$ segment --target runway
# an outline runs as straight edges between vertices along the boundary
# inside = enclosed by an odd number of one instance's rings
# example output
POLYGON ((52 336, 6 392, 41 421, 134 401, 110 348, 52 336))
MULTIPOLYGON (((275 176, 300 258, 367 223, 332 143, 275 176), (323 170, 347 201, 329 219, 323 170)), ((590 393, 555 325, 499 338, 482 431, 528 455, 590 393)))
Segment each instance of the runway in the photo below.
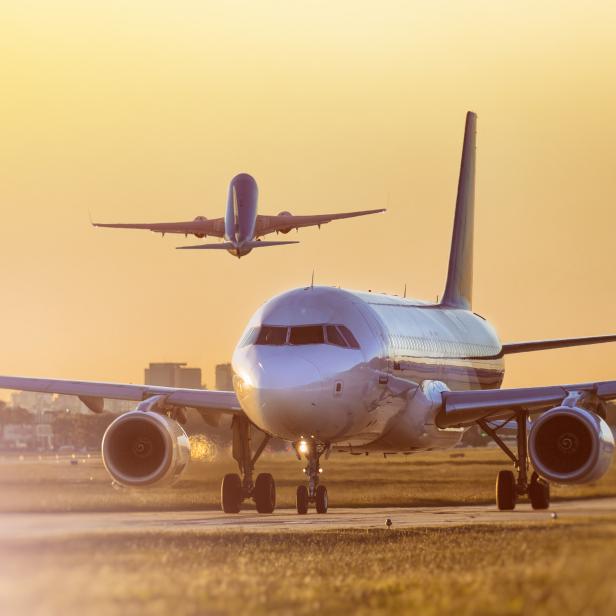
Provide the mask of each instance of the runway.
POLYGON ((215 531, 284 532, 310 532, 326 530, 385 528, 386 519, 391 518, 393 528, 453 526, 472 524, 493 524, 505 522, 520 522, 555 521, 575 517, 593 517, 616 513, 616 498, 605 498, 554 503, 548 511, 533 511, 526 502, 518 506, 515 511, 501 512, 490 506, 391 508, 330 509, 329 514, 321 515, 312 512, 302 517, 290 509, 282 509, 270 515, 260 515, 248 509, 235 516, 216 511, 152 512, 50 513, 22 513, 0 514, 0 541, 40 539, 115 533, 128 534, 155 532, 174 533, 190 531, 211 532, 215 531))

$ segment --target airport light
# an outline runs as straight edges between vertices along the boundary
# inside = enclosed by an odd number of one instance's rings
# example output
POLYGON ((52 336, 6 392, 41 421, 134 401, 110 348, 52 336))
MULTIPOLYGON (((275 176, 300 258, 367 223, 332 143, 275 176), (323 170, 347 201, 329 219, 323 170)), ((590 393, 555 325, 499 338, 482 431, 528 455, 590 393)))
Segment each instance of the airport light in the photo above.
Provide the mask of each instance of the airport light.
POLYGON ((309 446, 307 441, 303 440, 302 439, 299 443, 299 449, 300 453, 306 454, 309 450, 309 446))

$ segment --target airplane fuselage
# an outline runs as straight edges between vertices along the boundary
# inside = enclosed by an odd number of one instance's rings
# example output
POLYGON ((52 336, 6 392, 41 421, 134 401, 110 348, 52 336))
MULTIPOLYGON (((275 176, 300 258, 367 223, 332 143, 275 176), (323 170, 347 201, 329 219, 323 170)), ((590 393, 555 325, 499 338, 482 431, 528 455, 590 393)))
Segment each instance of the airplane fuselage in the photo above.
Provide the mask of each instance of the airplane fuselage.
POLYGON ((375 293, 352 292, 330 287, 308 287, 284 293, 266 302, 252 318, 233 354, 234 387, 243 410, 258 427, 269 434, 291 441, 312 438, 344 450, 410 451, 452 446, 461 438, 460 429, 439 430, 433 422, 440 400, 439 392, 446 388, 453 390, 499 388, 505 374, 501 344, 494 330, 486 320, 470 311, 375 293))
POLYGON ((233 247, 227 251, 238 258, 248 254, 253 249, 245 244, 254 240, 257 219, 258 191, 257 183, 251 175, 243 173, 234 176, 229 185, 225 218, 225 240, 232 243, 233 247))

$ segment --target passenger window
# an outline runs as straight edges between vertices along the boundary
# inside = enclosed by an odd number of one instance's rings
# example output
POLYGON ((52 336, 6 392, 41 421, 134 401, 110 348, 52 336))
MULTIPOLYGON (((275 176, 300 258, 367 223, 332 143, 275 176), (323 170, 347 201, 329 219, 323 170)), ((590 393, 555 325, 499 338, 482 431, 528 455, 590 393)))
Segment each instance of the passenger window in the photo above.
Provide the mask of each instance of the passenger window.
POLYGON ((346 347, 347 346, 346 342, 336 327, 332 325, 328 325, 330 326, 326 326, 327 343, 342 347, 346 347))
POLYGON ((351 348, 359 349, 360 348, 359 344, 353 335, 347 327, 343 325, 338 326, 340 331, 346 340, 348 344, 351 348))
POLYGON ((289 343, 293 345, 320 344, 324 343, 323 327, 320 325, 313 325, 309 326, 291 327, 289 343))
POLYGON ((287 331, 288 328, 282 327, 262 326, 257 336, 255 344, 260 345, 283 345, 286 343, 287 331))

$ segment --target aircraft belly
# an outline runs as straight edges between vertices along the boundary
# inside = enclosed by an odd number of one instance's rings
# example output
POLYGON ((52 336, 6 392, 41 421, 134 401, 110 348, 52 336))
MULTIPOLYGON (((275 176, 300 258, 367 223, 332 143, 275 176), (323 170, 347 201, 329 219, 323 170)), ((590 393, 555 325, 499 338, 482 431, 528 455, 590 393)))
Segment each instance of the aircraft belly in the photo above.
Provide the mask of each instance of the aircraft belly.
POLYGON ((403 374, 403 378, 419 383, 421 386, 409 393, 408 397, 390 397, 381 401, 373 413, 373 419, 361 432, 338 441, 335 446, 335 450, 346 451, 357 449, 361 451, 408 452, 452 447, 459 441, 464 431, 460 429, 441 429, 436 426, 434 418, 440 407, 440 392, 444 389, 470 389, 499 387, 502 380, 502 367, 500 361, 472 361, 461 362, 457 365, 422 360, 414 363, 408 370, 396 372, 396 376, 403 374))

